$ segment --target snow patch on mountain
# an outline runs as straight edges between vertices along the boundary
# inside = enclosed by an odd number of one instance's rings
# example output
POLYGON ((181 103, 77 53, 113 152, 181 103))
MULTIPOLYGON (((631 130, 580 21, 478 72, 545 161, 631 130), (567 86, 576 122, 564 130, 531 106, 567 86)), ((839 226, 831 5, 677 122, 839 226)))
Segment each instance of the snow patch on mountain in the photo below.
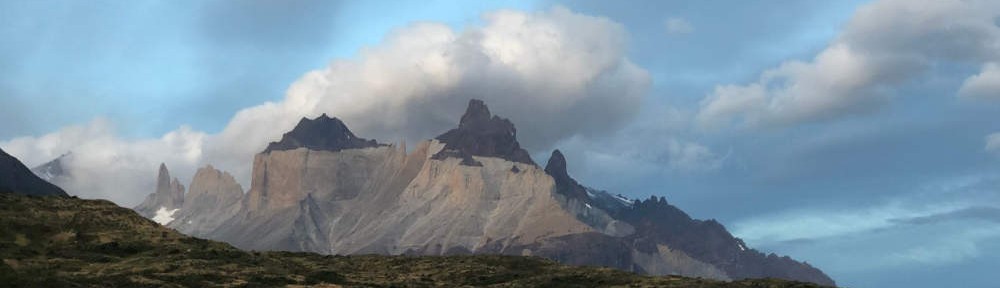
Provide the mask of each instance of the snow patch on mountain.
POLYGON ((168 209, 162 206, 155 212, 155 215, 152 220, 162 225, 165 225, 169 223, 174 220, 173 215, 181 209, 168 209))

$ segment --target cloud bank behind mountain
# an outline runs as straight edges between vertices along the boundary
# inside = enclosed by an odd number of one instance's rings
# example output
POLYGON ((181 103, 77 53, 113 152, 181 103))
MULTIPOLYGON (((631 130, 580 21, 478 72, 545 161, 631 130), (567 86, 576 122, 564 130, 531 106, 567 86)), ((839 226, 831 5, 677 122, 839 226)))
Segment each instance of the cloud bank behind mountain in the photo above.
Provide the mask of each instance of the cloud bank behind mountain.
POLYGON ((183 127, 155 139, 126 139, 118 136, 109 121, 97 119, 87 124, 67 127, 43 136, 15 138, 0 145, 30 165, 38 165, 69 151, 75 155, 67 166, 76 179, 86 177, 86 183, 71 183, 67 189, 84 197, 110 199, 126 206, 138 203, 152 188, 156 165, 163 161, 185 182, 199 165, 211 164, 233 173, 244 186, 248 187, 251 157, 292 127, 301 117, 314 117, 324 113, 341 118, 360 136, 385 142, 418 141, 433 137, 455 124, 467 100, 473 98, 485 100, 496 113, 512 119, 519 129, 519 138, 526 147, 533 150, 547 149, 557 141, 575 136, 588 137, 614 132, 630 121, 640 108, 651 81, 648 72, 625 58, 627 34, 623 26, 605 18, 577 14, 560 6, 547 11, 532 13, 508 10, 484 14, 481 24, 458 31, 441 23, 415 23, 392 32, 380 44, 362 49, 355 58, 334 60, 325 68, 307 72, 288 88, 284 100, 265 103, 238 111, 221 132, 212 134, 183 127))

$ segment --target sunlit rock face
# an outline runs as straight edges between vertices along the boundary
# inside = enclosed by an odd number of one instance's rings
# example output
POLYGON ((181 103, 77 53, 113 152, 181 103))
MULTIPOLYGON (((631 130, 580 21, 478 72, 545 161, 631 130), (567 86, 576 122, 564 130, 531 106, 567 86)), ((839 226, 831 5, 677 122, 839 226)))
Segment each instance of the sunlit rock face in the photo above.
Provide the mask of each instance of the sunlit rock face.
POLYGON ((246 210, 238 216, 227 239, 247 248, 262 249, 316 250, 328 253, 446 254, 450 251, 475 251, 493 242, 526 243, 545 237, 593 230, 562 209, 552 194, 554 182, 537 166, 491 158, 476 158, 482 166, 461 165, 461 159, 453 158, 434 160, 429 159, 444 145, 436 141, 421 142, 410 154, 397 147, 366 148, 336 152, 301 150, 275 152, 257 157, 254 186, 248 195, 246 210), (283 231, 284 238, 248 237, 258 231, 283 231), (517 173, 510 171, 515 164, 522 170, 517 173))

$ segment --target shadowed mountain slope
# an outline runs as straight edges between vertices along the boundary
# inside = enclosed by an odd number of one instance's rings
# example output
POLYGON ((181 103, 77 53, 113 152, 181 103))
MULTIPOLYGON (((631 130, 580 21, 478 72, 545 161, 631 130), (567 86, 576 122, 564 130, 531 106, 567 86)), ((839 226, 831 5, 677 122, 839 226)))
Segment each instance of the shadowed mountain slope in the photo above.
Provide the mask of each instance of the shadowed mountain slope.
POLYGON ((635 232, 622 238, 622 242, 640 251, 654 251, 661 245, 681 251, 695 260, 713 265, 734 279, 762 277, 777 277, 833 285, 833 280, 819 270, 806 263, 801 263, 786 256, 782 257, 772 254, 766 255, 748 247, 742 240, 731 235, 721 224, 714 220, 703 221, 690 218, 685 212, 667 202, 665 198, 652 197, 643 201, 622 201, 621 197, 583 187, 566 172, 566 160, 559 150, 554 150, 546 167, 546 172, 553 176, 559 193, 584 201, 607 212, 614 218, 624 222, 635 228, 635 232))
POLYGON ((60 188, 38 177, 27 167, 17 159, 0 149, 0 193, 15 193, 40 196, 68 196, 68 194, 60 188))

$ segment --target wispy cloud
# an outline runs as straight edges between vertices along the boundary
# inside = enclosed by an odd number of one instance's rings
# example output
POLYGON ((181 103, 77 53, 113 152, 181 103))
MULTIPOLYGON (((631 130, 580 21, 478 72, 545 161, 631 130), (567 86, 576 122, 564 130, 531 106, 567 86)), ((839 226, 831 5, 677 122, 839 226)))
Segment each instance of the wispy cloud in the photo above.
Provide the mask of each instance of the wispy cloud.
POLYGON ((665 27, 668 34, 674 34, 672 35, 681 34, 687 34, 694 33, 695 29, 694 25, 687 20, 683 18, 676 17, 672 17, 665 20, 665 27))
POLYGON ((932 224, 950 221, 981 220, 991 222, 1000 223, 1000 208, 989 206, 972 206, 970 207, 954 210, 943 213, 926 216, 900 219, 894 219, 895 222, 904 224, 921 225, 932 224))
POLYGON ((985 150, 988 152, 993 153, 1000 156, 1000 132, 991 134, 986 137, 986 141, 985 150))
POLYGON ((916 192, 880 203, 862 207, 809 207, 781 212, 736 222, 733 226, 734 234, 755 246, 800 256, 813 262, 819 262, 832 271, 848 273, 906 265, 947 265, 980 257, 983 243, 1000 239, 1000 205, 994 206, 989 203, 1000 203, 1000 182, 997 178, 976 176, 955 179, 925 186, 916 192))

